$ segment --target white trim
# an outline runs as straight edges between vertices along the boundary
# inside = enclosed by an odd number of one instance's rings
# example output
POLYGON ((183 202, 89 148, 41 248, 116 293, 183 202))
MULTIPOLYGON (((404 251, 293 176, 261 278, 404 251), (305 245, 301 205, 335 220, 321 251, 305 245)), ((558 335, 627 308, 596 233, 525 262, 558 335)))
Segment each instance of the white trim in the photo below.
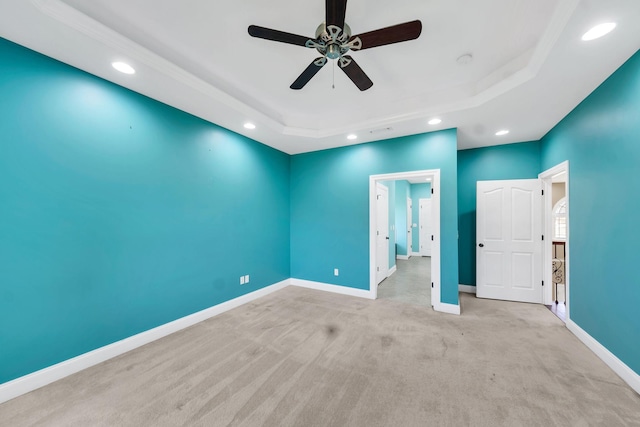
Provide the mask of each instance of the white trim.
POLYGON ((420 252, 418 252, 412 251, 411 254, 411 256, 422 256, 420 252))
POLYGON ((394 265, 394 266, 390 268, 388 272, 387 277, 389 277, 397 271, 397 265, 394 265))
POLYGON ((56 364, 0 385, 0 403, 2 403, 47 385, 51 383, 120 355, 181 330, 218 315, 286 287, 290 284, 290 278, 192 314, 140 333, 56 364))
POLYGON ((375 299, 369 290, 366 290, 343 286, 312 281, 292 278, 290 282, 291 285, 310 289, 319 290, 334 293, 369 299, 375 299))
POLYGON ((412 201, 411 197, 406 197, 406 204, 407 205, 406 212, 406 224, 407 232, 406 239, 407 255, 410 257, 413 253, 413 224, 412 201))
POLYGON ((436 303, 433 308, 436 311, 450 314, 459 315, 461 314, 460 305, 457 305, 445 303, 436 303))
POLYGON ((407 255, 396 255, 396 259, 407 260, 411 257, 407 255))
POLYGON ((592 351, 633 389, 640 394, 640 375, 634 371, 595 339, 571 320, 567 319, 566 325, 569 330, 592 351))
POLYGON ((465 285, 459 284, 459 292, 467 293, 476 294, 476 286, 469 285, 465 285))

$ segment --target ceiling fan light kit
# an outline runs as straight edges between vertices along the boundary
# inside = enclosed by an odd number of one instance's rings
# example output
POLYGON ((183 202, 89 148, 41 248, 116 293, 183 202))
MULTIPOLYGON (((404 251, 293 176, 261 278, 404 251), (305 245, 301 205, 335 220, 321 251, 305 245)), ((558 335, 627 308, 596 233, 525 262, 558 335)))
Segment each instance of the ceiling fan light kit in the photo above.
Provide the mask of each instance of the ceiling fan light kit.
POLYGON ((421 22, 417 20, 384 28, 353 36, 350 28, 345 22, 347 0, 326 0, 326 20, 317 27, 314 39, 254 25, 249 26, 248 32, 253 37, 316 49, 322 56, 315 59, 311 63, 293 83, 289 88, 297 90, 302 89, 321 68, 327 63, 328 59, 336 60, 339 67, 361 91, 368 89, 374 84, 348 53, 350 52, 416 39, 420 36, 422 28, 421 22))

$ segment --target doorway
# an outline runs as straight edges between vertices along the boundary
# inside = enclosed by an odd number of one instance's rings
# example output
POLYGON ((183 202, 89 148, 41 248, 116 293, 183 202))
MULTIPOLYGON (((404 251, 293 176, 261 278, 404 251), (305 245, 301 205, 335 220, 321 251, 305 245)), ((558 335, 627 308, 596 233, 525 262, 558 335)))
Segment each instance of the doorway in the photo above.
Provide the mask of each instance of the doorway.
POLYGON ((406 208, 406 212, 407 220, 406 218, 407 236, 407 256, 410 257, 413 252, 413 228, 412 205, 412 199, 409 197, 407 197, 406 202, 407 203, 406 208))
POLYGON ((566 161, 539 174, 541 180, 545 197, 543 211, 544 229, 545 235, 550 236, 545 242, 543 249, 543 280, 550 285, 545 287, 544 296, 544 304, 557 316, 566 323, 570 318, 570 288, 569 235, 570 231, 569 220, 569 162, 566 161))
MULTIPOLYGON (((415 262, 416 266, 407 264, 407 272, 415 271, 414 267, 420 269, 419 263, 430 261, 430 276, 413 278, 413 280, 430 292, 428 304, 438 311, 446 311, 440 301, 440 198, 439 194, 440 186, 440 170, 425 170, 421 171, 405 172, 370 176, 370 294, 375 300, 378 296, 378 275, 377 267, 378 251, 377 226, 378 222, 377 193, 378 184, 387 181, 430 182, 431 198, 431 228, 432 232, 431 249, 431 258, 422 260, 418 253, 411 254, 411 246, 420 247, 415 242, 419 237, 419 233, 413 233, 413 223, 418 214, 408 211, 419 204, 411 202, 404 197, 400 200, 407 208, 407 213, 403 213, 405 227, 395 227, 399 238, 400 233, 404 234, 406 253, 404 257, 400 255, 396 257, 398 262, 411 262, 410 256, 415 255, 415 262), (407 239, 411 238, 413 242, 407 239)), ((392 249, 390 253, 395 253, 395 245, 392 239, 392 249)), ((393 273, 394 267, 388 270, 393 273)))

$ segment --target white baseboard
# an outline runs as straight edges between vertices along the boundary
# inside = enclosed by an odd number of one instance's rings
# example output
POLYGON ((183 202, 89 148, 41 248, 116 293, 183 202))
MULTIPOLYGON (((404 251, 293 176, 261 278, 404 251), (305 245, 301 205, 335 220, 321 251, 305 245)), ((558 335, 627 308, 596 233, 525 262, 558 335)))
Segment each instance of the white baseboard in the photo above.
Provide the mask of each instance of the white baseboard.
POLYGON ((459 284, 459 292, 467 293, 476 294, 476 286, 469 285, 465 285, 459 284))
POLYGON ((407 255, 396 255, 396 259, 407 260, 409 259, 409 256, 407 255))
POLYGON ((330 284, 325 283, 291 278, 291 285, 306 288, 318 290, 340 294, 352 296, 369 299, 374 299, 372 293, 368 290, 358 289, 349 287, 330 284))
POLYGON ((395 265, 389 269, 388 272, 387 277, 389 277, 397 271, 397 266, 395 265))
POLYGON ((157 327, 83 354, 0 385, 0 404, 21 395, 37 389, 68 376, 117 356, 183 329, 247 303, 286 287, 290 284, 290 278, 280 282, 241 296, 157 327))
POLYGON ((567 328, 603 361, 632 388, 638 393, 640 394, 640 375, 634 371, 596 340, 574 322, 572 320, 568 319, 566 323, 567 328))
POLYGON ((411 252, 411 256, 422 256, 420 252, 411 252))
POLYGON ((460 305, 449 304, 445 303, 436 303, 438 304, 434 305, 434 310, 440 312, 457 315, 460 315, 461 313, 460 309, 460 305))

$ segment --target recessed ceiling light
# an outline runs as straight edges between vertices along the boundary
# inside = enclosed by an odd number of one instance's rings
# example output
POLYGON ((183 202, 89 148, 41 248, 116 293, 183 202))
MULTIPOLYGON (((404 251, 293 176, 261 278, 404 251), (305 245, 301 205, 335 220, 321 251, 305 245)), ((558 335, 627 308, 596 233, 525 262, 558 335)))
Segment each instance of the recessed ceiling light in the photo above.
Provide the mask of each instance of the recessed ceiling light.
POLYGON ((353 140, 357 139, 357 135, 353 134, 349 134, 347 137, 347 139, 352 140, 353 140))
POLYGON ((602 37, 610 32, 616 27, 616 23, 604 23, 596 26, 592 28, 582 36, 582 41, 590 41, 602 37))
POLYGON ((255 129, 256 127, 256 125, 252 123, 248 122, 244 124, 244 128, 251 130, 255 129))
POLYGON ((503 136, 508 134, 509 132, 509 130, 501 130, 495 133, 496 136, 503 136))
POLYGON ((441 123, 442 121, 442 120, 438 118, 435 118, 428 121, 429 126, 430 125, 436 125, 441 123))
POLYGON ((466 65, 472 62, 473 60, 473 55, 469 53, 467 54, 461 55, 461 56, 457 58, 456 62, 460 65, 466 65))
POLYGON ((113 62, 112 65, 117 71, 127 74, 135 74, 135 69, 128 64, 127 64, 123 62, 113 62))

